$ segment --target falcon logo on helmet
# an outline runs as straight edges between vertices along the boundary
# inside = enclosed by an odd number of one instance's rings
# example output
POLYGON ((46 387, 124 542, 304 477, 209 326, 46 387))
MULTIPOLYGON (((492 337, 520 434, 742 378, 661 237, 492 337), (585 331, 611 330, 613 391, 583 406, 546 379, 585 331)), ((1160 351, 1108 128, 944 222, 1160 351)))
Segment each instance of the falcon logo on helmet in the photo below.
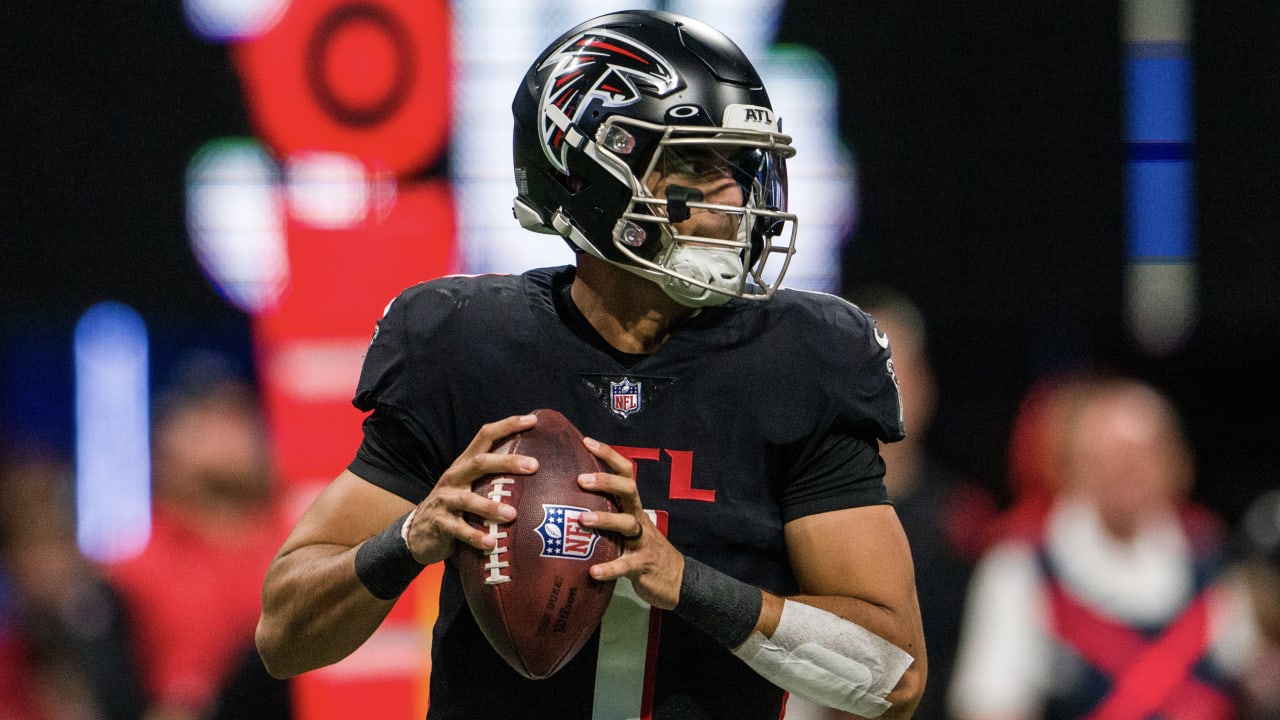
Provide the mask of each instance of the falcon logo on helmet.
POLYGON ((640 100, 642 88, 659 97, 674 91, 680 82, 672 65, 649 48, 625 36, 601 28, 574 37, 549 56, 542 67, 555 66, 546 83, 540 102, 540 111, 543 149, 552 166, 561 172, 567 173, 568 147, 565 142, 566 133, 548 112, 554 106, 575 124, 594 99, 599 99, 604 107, 624 107, 640 100))

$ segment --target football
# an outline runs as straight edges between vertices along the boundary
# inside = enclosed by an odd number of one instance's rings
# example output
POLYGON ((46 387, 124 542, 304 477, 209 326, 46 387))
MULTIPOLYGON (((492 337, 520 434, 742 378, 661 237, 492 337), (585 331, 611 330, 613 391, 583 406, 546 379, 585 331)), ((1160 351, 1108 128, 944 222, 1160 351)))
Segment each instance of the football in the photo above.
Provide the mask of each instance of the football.
POLYGON ((462 589, 476 622, 494 649, 521 675, 535 680, 550 677, 574 657, 596 630, 613 594, 614 582, 598 582, 588 575, 589 566, 614 559, 621 554, 621 539, 614 533, 599 533, 579 526, 578 517, 586 511, 617 512, 612 496, 585 491, 576 483, 578 474, 607 469, 584 447, 582 434, 564 415, 551 409, 539 409, 535 427, 506 439, 496 452, 531 456, 539 460, 539 470, 529 475, 483 477, 472 486, 474 491, 517 508, 517 518, 508 524, 488 523, 472 515, 468 521, 495 537, 498 544, 489 552, 463 545, 457 557, 462 589))

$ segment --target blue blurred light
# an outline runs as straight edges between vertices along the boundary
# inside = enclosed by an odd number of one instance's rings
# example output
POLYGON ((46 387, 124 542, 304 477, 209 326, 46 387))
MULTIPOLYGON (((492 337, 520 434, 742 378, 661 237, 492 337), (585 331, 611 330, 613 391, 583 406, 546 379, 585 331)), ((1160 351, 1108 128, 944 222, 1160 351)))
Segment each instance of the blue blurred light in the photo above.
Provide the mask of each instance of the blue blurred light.
POLYGON ((149 539, 151 494, 149 428, 148 339, 146 327, 137 313, 126 305, 105 301, 86 310, 76 325, 73 344, 75 371, 77 541, 82 551, 92 559, 107 562, 124 559, 140 551, 149 539))
POLYGON ((1154 260, 1188 259, 1193 253, 1193 215, 1192 166, 1189 162, 1168 161, 1131 163, 1127 171, 1129 179, 1128 216, 1128 254, 1131 259, 1154 260))
POLYGON ((231 41, 251 39, 267 31, 277 23, 289 6, 289 0, 184 0, 183 9, 189 26, 199 37, 219 41, 231 41))
POLYGON ((1128 101, 1128 137, 1131 142, 1187 142, 1192 138, 1190 101, 1191 63, 1187 57, 1175 55, 1147 56, 1134 52, 1126 59, 1126 78, 1128 101))
POLYGON ((1193 133, 1190 91, 1191 63, 1183 44, 1174 42, 1134 43, 1128 45, 1125 63, 1126 75, 1128 151, 1126 172, 1128 191, 1126 201, 1128 258, 1140 262, 1163 262, 1189 259, 1194 251, 1193 133))

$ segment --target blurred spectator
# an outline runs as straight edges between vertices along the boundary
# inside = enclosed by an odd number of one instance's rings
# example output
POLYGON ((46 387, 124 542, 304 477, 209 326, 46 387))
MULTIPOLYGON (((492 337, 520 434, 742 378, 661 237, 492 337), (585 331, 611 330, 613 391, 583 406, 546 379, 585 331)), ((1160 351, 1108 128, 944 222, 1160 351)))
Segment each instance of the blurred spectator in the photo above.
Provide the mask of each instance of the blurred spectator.
MULTIPOLYGON (((885 483, 911 545, 928 658, 928 677, 925 692, 914 716, 918 720, 942 720, 947 717, 944 701, 958 638, 962 604, 959 600, 997 508, 990 493, 956 475, 928 452, 928 435, 937 403, 937 386, 928 354, 926 326, 922 313, 902 292, 881 283, 867 284, 851 297, 857 305, 870 314, 890 340, 894 373, 899 385, 907 434, 905 440, 880 446, 886 466, 885 483)), ((857 717, 834 711, 814 708, 797 697, 788 700, 787 719, 826 720, 857 717)))
POLYGON ((950 700, 954 716, 968 720, 1011 720, 1085 718, 1210 720, 1234 718, 1231 678, 1247 667, 1258 642, 1248 595, 1239 577, 1225 572, 1221 529, 1186 502, 1194 475, 1193 457, 1173 405, 1152 387, 1129 378, 1073 378, 1061 418, 1056 477, 1045 478, 1046 486, 1057 489, 1037 531, 1011 534, 983 555, 970 585, 950 700))
POLYGON ((198 354, 183 363, 170 387, 157 400, 153 425, 153 525, 149 543, 138 556, 107 566, 108 577, 121 594, 136 628, 135 640, 149 702, 147 720, 187 720, 209 717, 223 688, 251 649, 265 570, 284 535, 274 512, 268 445, 261 408, 251 383, 236 374, 220 357, 198 354))
POLYGON ((1015 536, 1038 541, 1047 513, 1058 491, 1062 445, 1065 439, 1064 426, 1070 409, 1074 404, 1074 394, 1086 385, 1083 374, 1067 373, 1042 378, 1026 392, 1015 414, 1009 437, 1007 470, 1010 506, 990 529, 989 541, 1015 536))
POLYGON ((141 712, 142 698, 119 600, 96 568, 80 551, 76 543, 71 504, 71 472, 65 459, 44 449, 26 448, 8 451, 0 464, 0 490, 6 499, 0 506, 0 718, 7 720, 136 720, 141 712))
POLYGON ((1250 504, 1242 521, 1239 536, 1239 567, 1247 579, 1263 639, 1263 647, 1256 661, 1251 664, 1241 680, 1242 720, 1280 720, 1280 489, 1274 489, 1263 493, 1250 504))

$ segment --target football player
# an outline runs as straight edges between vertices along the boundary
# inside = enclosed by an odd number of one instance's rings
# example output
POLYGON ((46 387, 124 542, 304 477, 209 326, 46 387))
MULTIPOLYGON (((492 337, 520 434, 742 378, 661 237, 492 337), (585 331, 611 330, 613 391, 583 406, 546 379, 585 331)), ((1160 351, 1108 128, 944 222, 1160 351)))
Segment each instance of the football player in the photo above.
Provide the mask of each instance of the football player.
POLYGON ((368 414, 356 458, 301 517, 269 571, 257 641, 270 672, 286 677, 341 660, 368 639, 421 567, 445 563, 433 645, 429 718, 779 718, 788 692, 865 717, 910 718, 925 681, 925 651, 908 542, 886 494, 878 443, 899 440, 904 431, 887 338, 861 310, 832 296, 778 288, 795 247, 797 217, 787 211, 786 159, 795 153, 752 63, 726 36, 701 22, 669 12, 607 14, 570 29, 534 60, 514 98, 515 217, 525 228, 564 238, 577 254, 574 266, 530 270, 518 276, 445 277, 405 290, 379 320, 353 402, 368 414), (503 438, 533 426, 529 410, 557 408, 585 433, 589 449, 612 471, 581 476, 582 487, 615 495, 621 512, 583 514, 583 525, 625 537, 622 556, 590 568, 597 580, 625 578, 614 601, 641 605, 645 612, 607 614, 596 639, 550 679, 527 680, 512 670, 486 642, 464 602, 453 557, 461 545, 487 549, 495 542, 463 516, 508 523, 515 509, 472 492, 472 482, 487 474, 528 474, 537 459, 492 452, 503 438))

